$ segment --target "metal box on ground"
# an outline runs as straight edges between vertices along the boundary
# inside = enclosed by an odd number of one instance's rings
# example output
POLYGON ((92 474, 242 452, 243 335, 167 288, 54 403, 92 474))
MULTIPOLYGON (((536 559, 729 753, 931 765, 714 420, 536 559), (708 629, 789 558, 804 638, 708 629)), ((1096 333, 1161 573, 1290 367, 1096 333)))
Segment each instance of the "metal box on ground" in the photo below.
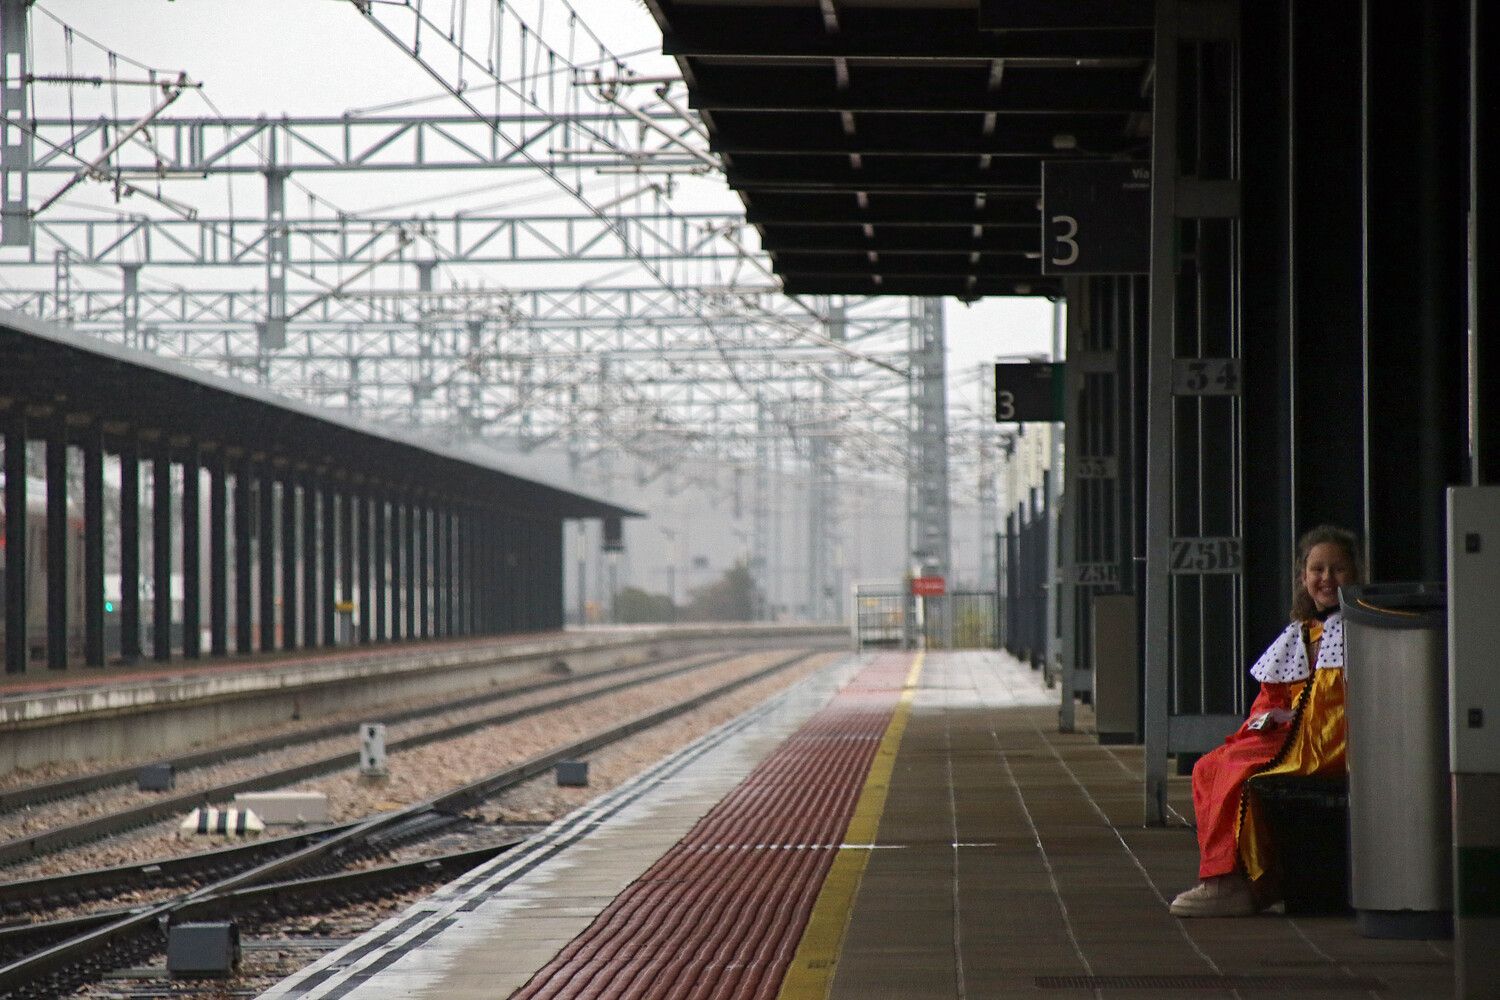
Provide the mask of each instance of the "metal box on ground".
POLYGON ((253 811, 266 825, 294 825, 327 823, 329 819, 328 798, 326 794, 318 792, 301 792, 272 791, 236 793, 233 804, 236 808, 253 811))
POLYGON ((240 943, 237 925, 231 922, 180 923, 169 927, 166 962, 167 971, 174 977, 228 976, 238 967, 240 960, 240 943))
POLYGON ((379 779, 388 777, 386 745, 386 726, 382 723, 362 723, 359 731, 361 743, 360 774, 362 778, 379 779))
POLYGON ((146 764, 137 770, 138 791, 168 791, 173 790, 175 783, 175 768, 170 764, 146 764))
POLYGON ((560 761, 555 767, 556 785, 566 787, 586 787, 588 783, 588 761, 560 761))
POLYGON ((1137 659, 1137 615, 1135 594, 1096 594, 1092 599, 1092 659, 1097 736, 1101 744, 1140 743, 1141 712, 1140 683, 1137 659))
POLYGON ((1445 586, 1433 583, 1392 583, 1343 587, 1340 594, 1345 624, 1350 832, 1351 896, 1359 932, 1368 938, 1443 938, 1452 936, 1452 869, 1445 586))

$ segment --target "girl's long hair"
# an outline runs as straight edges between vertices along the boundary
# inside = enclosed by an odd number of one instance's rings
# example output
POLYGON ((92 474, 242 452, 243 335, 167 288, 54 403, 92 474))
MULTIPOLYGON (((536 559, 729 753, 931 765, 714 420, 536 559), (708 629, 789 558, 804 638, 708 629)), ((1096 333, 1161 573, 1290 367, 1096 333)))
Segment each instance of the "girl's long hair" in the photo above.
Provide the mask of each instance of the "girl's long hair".
POLYGON ((1299 540, 1294 567, 1293 586, 1294 597, 1291 612, 1292 621, 1306 621, 1315 618, 1318 610, 1312 597, 1303 584, 1302 579, 1310 551, 1319 544, 1332 543, 1343 549, 1353 566, 1354 583, 1363 582, 1364 576, 1361 550, 1357 536, 1346 528, 1324 524, 1315 527, 1304 533, 1299 540))

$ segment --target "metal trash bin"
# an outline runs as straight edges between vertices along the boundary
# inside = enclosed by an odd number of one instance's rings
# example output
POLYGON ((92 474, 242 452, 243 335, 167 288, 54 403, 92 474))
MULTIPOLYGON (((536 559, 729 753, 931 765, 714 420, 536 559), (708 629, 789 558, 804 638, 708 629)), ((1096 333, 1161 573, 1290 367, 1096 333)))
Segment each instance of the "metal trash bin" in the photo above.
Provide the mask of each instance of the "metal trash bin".
POLYGON ((1348 744, 1351 895, 1360 934, 1376 938, 1436 938, 1452 936, 1451 819, 1448 748, 1446 588, 1439 583, 1394 583, 1343 587, 1340 594, 1345 623, 1348 744))

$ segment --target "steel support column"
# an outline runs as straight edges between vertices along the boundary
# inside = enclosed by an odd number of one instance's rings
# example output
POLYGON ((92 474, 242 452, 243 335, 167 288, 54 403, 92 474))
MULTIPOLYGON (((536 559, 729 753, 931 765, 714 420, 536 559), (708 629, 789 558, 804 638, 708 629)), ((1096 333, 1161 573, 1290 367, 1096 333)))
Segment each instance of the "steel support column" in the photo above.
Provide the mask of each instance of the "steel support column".
POLYGON ((136 662, 141 655, 140 584, 140 449, 137 439, 129 438, 121 446, 119 455, 120 467, 120 586, 121 660, 127 664, 136 662))
POLYGON ((405 613, 404 634, 408 640, 418 638, 417 622, 416 526, 415 525, 417 505, 408 498, 404 498, 401 505, 403 510, 402 527, 403 564, 405 569, 403 605, 405 613))
POLYGON ((46 444, 46 579, 47 663, 50 670, 65 670, 68 662, 67 633, 68 583, 67 561, 67 437, 65 420, 59 414, 49 422, 46 444))
MULTIPOLYGON (((354 545, 354 521, 357 504, 350 486, 340 491, 337 507, 339 524, 338 531, 339 573, 338 602, 348 604, 355 603, 355 562, 357 558, 354 545)), ((356 638, 352 633, 346 639, 352 643, 356 638)))
POLYGON ((1469 144, 1470 265, 1469 276, 1470 320, 1469 427, 1473 443, 1471 481, 1476 484, 1500 484, 1500 327, 1497 323, 1496 295, 1500 293, 1494 278, 1500 258, 1498 225, 1491 225, 1489 188, 1481 180, 1491 168, 1500 168, 1497 146, 1495 112, 1500 103, 1500 63, 1487 50, 1485 23, 1496 26, 1494 11, 1481 0, 1470 0, 1471 23, 1469 36, 1471 52, 1469 144))
POLYGON ((242 654, 249 654, 253 648, 253 623, 252 562, 253 558, 251 542, 252 526, 252 489, 253 475, 249 458, 245 457, 235 463, 234 507, 235 651, 242 654))
POLYGON ((1453 54, 1467 51, 1467 11, 1461 4, 1365 0, 1363 51, 1364 385, 1365 532, 1373 578, 1384 580, 1443 580, 1445 575, 1445 487, 1463 482, 1466 447, 1464 412, 1464 331, 1467 323, 1466 119, 1455 111, 1466 106, 1467 65, 1453 54))
POLYGON ((26 562, 28 515, 27 496, 27 419, 19 404, 13 404, 5 416, 4 435, 5 503, 7 515, 4 526, 5 562, 5 664, 7 674, 25 673, 28 655, 26 630, 28 617, 27 569, 26 562))
MULTIPOLYGON (((286 272, 289 253, 289 235, 286 224, 285 185, 288 174, 285 170, 269 169, 264 174, 266 181, 266 218, 265 222, 266 282, 265 320, 260 325, 260 346, 263 354, 286 347, 287 301, 287 283, 286 272)), ((271 155, 274 163, 275 153, 273 145, 271 155)))
POLYGON ((388 637, 388 584, 387 561, 388 513, 383 487, 377 484, 371 494, 373 545, 373 608, 374 622, 373 639, 377 642, 385 642, 388 637))
POLYGON ((228 651, 228 557, 227 519, 229 500, 227 458, 223 446, 214 448, 208 463, 210 482, 210 578, 209 583, 210 605, 210 653, 215 656, 225 656, 228 651))
POLYGON ((372 637, 371 623, 373 604, 371 564, 370 513, 373 505, 367 494, 360 493, 354 495, 351 501, 356 527, 357 564, 358 568, 357 577, 358 596, 357 611, 358 619, 357 636, 359 644, 369 644, 372 637))
POLYGON ((4 194, 0 208, 0 246, 32 246, 34 225, 28 198, 30 170, 32 166, 32 132, 18 124, 32 116, 27 104, 30 44, 29 17, 30 0, 0 0, 0 119, 4 142, 0 144, 0 193, 4 194))
POLYGON ((201 531, 200 502, 201 456, 198 441, 190 441, 183 447, 181 464, 183 479, 181 502, 182 541, 180 558, 183 595, 182 652, 183 658, 196 659, 201 658, 201 531))
POLYGON ((298 546, 297 479, 289 471, 281 479, 281 535, 282 647, 287 650, 297 649, 299 642, 298 546))
POLYGON ((404 578, 403 571, 403 546, 402 541, 404 534, 402 519, 402 504, 392 496, 389 506, 390 580, 390 636, 393 641, 398 641, 408 634, 404 631, 402 610, 404 606, 403 597, 404 578))
POLYGON ((413 506, 417 517, 416 532, 416 543, 418 555, 418 634, 421 639, 431 638, 431 598, 429 590, 431 582, 431 570, 429 546, 429 524, 430 510, 424 499, 413 506))
POLYGON ((319 534, 320 588, 317 604, 318 618, 321 623, 322 644, 326 647, 335 645, 337 640, 336 629, 335 606, 337 602, 337 520, 336 516, 337 492, 330 479, 323 479, 319 486, 320 500, 321 530, 319 534))
POLYGON ((83 577, 84 653, 86 666, 101 667, 105 664, 105 653, 104 488, 103 470, 104 454, 102 428, 97 421, 84 427, 81 433, 84 501, 83 526, 83 577))
POLYGON ((164 438, 155 445, 152 458, 152 560, 153 570, 152 637, 153 657, 158 661, 171 660, 172 589, 171 585, 172 553, 172 495, 171 456, 168 444, 164 438))
POLYGON ((275 482, 269 463, 258 468, 257 489, 258 537, 256 546, 257 558, 259 609, 259 648, 263 653, 277 650, 276 571, 280 545, 276 533, 276 513, 275 482))
POLYGON ((301 536, 302 594, 301 609, 303 633, 302 645, 309 650, 320 645, 320 630, 322 621, 319 582, 320 546, 319 537, 319 509, 321 485, 315 475, 304 474, 300 481, 302 499, 301 514, 301 536))
POLYGON ((1145 817, 1150 825, 1166 822, 1168 755, 1205 752, 1236 726, 1244 710, 1242 593, 1243 531, 1241 448, 1238 220, 1240 214, 1238 48, 1240 13, 1238 0, 1160 0, 1156 7, 1148 401, 1145 694, 1145 817))
POLYGON ((432 526, 433 592, 433 636, 446 637, 450 634, 447 617, 448 610, 447 577, 448 568, 446 542, 446 509, 440 502, 431 507, 432 526))

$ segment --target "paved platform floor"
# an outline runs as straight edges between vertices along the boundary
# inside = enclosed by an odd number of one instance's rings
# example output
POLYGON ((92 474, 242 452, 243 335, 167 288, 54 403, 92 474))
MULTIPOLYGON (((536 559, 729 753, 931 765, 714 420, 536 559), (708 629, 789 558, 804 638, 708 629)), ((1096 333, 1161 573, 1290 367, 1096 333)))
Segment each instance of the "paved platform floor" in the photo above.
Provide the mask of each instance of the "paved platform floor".
MULTIPOLYGON (((1361 939, 1348 917, 1289 917, 1274 913, 1243 919, 1179 920, 1168 915, 1165 901, 1195 880, 1197 846, 1191 829, 1143 827, 1140 749, 1099 746, 1088 733, 1058 734, 1055 698, 1029 669, 998 652, 927 653, 916 685, 873 844, 846 844, 865 859, 851 903, 835 915, 832 960, 800 948, 780 992, 786 998, 1118 998, 1299 997, 1437 998, 1453 996, 1452 943, 1361 939)), ((300 998, 491 998, 507 996, 525 982, 823 704, 855 669, 850 663, 821 674, 786 700, 728 727, 556 825, 514 857, 497 859, 264 995, 269 1000, 300 998)), ((1174 778, 1173 805, 1189 814, 1187 780, 1174 778)), ((661 982, 658 996, 690 996, 692 983, 661 982)))

